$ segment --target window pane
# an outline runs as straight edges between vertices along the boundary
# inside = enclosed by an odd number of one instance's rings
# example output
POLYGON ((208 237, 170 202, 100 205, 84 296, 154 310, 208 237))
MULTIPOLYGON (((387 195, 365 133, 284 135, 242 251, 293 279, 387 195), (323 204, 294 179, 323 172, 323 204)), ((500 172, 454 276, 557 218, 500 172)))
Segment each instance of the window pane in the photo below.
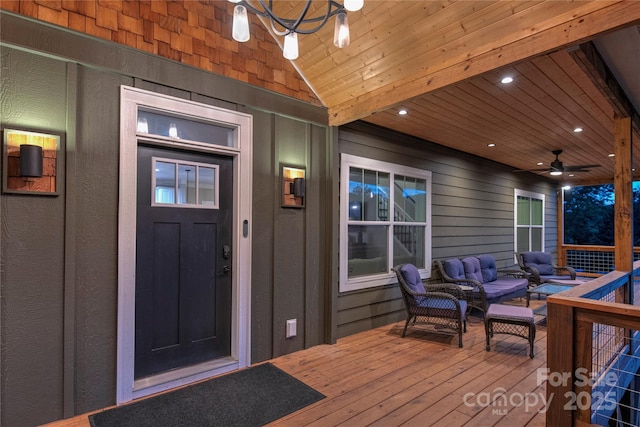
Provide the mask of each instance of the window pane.
POLYGON ((388 199, 390 178, 388 173, 383 173, 375 171, 357 168, 350 168, 349 197, 349 220, 358 221, 389 221, 389 201, 388 199))
POLYGON ((196 180, 195 166, 190 165, 178 164, 178 197, 177 204, 195 204, 195 178, 196 180))
POLYGON ((198 205, 208 205, 213 206, 216 204, 215 195, 215 168, 202 167, 198 166, 198 198, 199 196, 198 205))
POLYGON ((530 225, 530 199, 522 196, 518 196, 517 201, 517 225, 530 225))
POLYGON ((216 124, 204 121, 200 121, 148 111, 140 109, 138 112, 138 121, 137 132, 173 138, 225 146, 234 146, 233 129, 224 127, 216 124))
POLYGON ((544 231, 540 228, 532 228, 531 231, 531 249, 529 250, 536 251, 542 251, 542 231, 544 231))
POLYGON ((365 226, 351 225, 348 228, 348 277, 352 277, 382 273, 388 273, 387 244, 387 234, 388 227, 384 225, 365 226))
POLYGON ((421 226, 416 226, 396 225, 394 229, 393 260, 393 265, 395 266, 400 264, 411 263, 420 268, 425 268, 425 227, 421 226))
POLYGON ((520 228, 520 226, 517 230, 517 250, 518 252, 522 252, 529 251, 529 228, 520 228))
POLYGON ((398 222, 426 222, 426 180, 396 175, 394 180, 395 190, 394 219, 398 222))
POLYGON ((360 221, 364 218, 362 216, 363 208, 362 210, 363 198, 363 170, 359 168, 350 168, 349 181, 349 220, 360 221))
POLYGON ((171 163, 156 161, 155 164, 155 203, 160 204, 175 204, 175 164, 171 163))
POLYGON ((542 200, 538 199, 531 199, 531 225, 543 225, 543 213, 542 200))

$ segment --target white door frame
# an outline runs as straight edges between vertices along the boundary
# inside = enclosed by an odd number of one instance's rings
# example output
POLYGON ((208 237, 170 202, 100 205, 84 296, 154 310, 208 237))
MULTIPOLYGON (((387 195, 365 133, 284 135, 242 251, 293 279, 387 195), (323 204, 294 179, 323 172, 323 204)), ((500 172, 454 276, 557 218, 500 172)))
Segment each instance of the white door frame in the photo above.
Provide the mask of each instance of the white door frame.
POLYGON ((241 368, 250 366, 251 253, 252 147, 252 116, 242 113, 122 85, 121 92, 118 234, 118 314, 117 347, 117 404, 241 368), (137 148, 140 141, 160 146, 169 146, 219 154, 233 157, 233 182, 232 281, 232 310, 231 353, 230 357, 170 371, 139 380, 134 380, 135 322, 136 230, 137 176, 137 148), (217 145, 137 134, 137 114, 139 107, 152 108, 160 112, 194 118, 233 129, 234 138, 230 146, 217 145))

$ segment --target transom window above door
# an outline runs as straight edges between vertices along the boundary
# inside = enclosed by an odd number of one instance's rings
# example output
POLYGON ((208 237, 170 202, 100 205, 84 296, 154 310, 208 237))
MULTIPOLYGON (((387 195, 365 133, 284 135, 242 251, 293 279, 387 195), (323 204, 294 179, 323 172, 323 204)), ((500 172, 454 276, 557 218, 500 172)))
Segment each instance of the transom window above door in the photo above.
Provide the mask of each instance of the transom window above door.
POLYGON ((154 157, 152 171, 152 206, 193 207, 197 208, 218 209, 218 174, 219 170, 217 165, 202 163, 179 161, 154 157))

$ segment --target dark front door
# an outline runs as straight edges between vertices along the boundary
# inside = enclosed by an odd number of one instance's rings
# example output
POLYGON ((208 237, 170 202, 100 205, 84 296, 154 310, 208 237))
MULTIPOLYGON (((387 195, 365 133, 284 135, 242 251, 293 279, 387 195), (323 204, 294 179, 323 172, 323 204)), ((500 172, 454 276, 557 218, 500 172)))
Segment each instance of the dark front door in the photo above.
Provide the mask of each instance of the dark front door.
POLYGON ((135 379, 142 377, 230 355, 231 329, 231 280, 232 178, 232 159, 224 156, 197 153, 139 145, 138 153, 136 264, 135 321, 135 379))

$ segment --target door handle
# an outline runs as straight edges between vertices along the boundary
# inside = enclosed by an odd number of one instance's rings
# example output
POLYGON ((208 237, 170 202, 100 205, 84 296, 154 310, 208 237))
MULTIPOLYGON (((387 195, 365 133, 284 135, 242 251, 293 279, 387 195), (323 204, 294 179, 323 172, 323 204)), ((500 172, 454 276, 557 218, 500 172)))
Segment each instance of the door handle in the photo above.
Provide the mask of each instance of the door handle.
POLYGON ((222 272, 225 274, 229 272, 230 271, 230 267, 228 265, 224 265, 222 268, 222 272))

